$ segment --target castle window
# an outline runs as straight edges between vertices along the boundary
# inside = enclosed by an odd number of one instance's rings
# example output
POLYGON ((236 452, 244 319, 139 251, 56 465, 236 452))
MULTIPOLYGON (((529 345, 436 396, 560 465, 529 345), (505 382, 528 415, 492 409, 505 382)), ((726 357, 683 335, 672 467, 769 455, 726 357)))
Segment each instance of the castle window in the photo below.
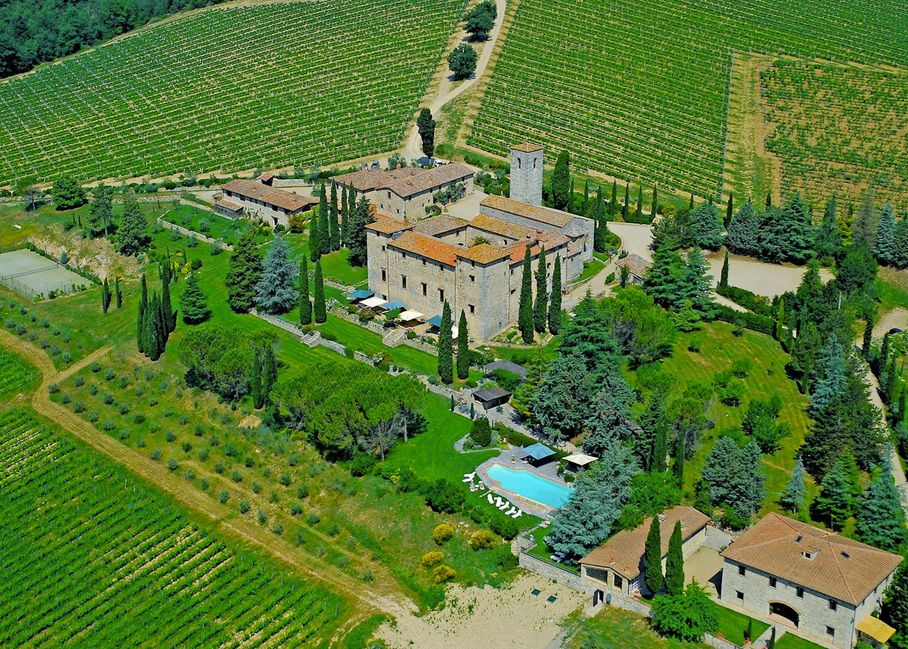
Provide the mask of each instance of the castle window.
POLYGON ((776 577, 769 577, 769 586, 773 588, 777 588, 777 581, 776 577))
POLYGON ((742 576, 743 576, 746 574, 746 570, 744 566, 739 566, 738 569, 738 574, 742 576))
POLYGON ((424 281, 422 284, 421 282, 422 294, 424 296, 428 295, 427 294, 427 285, 424 281))
POLYGON ((387 246, 383 245, 381 247, 382 252, 385 252, 386 251, 386 247, 387 246))
POLYGON ((469 278, 471 283, 475 283, 475 275, 470 275, 469 278))
POLYGON ((386 281, 386 271, 383 267, 381 270, 381 281, 386 281))
POLYGON ((538 158, 534 157, 533 160, 533 169, 537 168, 536 167, 537 162, 538 158))
POLYGON ((837 602, 834 600, 830 599, 828 605, 829 603, 829 609, 833 611, 837 611, 837 602))
POLYGON ((830 637, 834 637, 835 635, 835 631, 834 627, 826 626, 826 632, 830 637))
POLYGON ((614 574, 614 586, 617 588, 622 588, 623 584, 623 582, 622 577, 617 574, 614 574))
POLYGON ((405 289, 407 288, 407 279, 406 275, 401 275, 401 278, 402 288, 405 289))
POLYGON ((741 591, 736 591, 736 596, 738 600, 743 601, 744 599, 744 593, 741 591))
POLYGON ((469 311, 472 314, 476 313, 475 312, 475 305, 470 304, 468 305, 469 311))
POLYGON ((521 169, 521 158, 518 157, 517 159, 518 165, 518 169, 521 169))
POLYGON ((796 591, 797 597, 802 598, 804 597, 804 589, 800 587, 798 587, 796 591))
POLYGON ((444 294, 444 289, 440 289, 442 288, 438 289, 439 295, 439 300, 440 302, 444 302, 445 297, 444 294))

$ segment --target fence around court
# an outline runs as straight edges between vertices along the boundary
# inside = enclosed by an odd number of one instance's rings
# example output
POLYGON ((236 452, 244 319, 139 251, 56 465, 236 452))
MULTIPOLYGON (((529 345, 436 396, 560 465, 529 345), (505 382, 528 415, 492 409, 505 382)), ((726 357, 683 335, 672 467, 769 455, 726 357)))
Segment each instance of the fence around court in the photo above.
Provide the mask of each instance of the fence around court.
POLYGON ((39 296, 48 297, 52 295, 71 293, 79 287, 90 286, 92 282, 82 277, 55 260, 44 257, 29 250, 19 250, 0 255, 0 283, 29 299, 34 299, 39 296), (10 262, 8 268, 14 272, 4 272, 4 261, 10 262))

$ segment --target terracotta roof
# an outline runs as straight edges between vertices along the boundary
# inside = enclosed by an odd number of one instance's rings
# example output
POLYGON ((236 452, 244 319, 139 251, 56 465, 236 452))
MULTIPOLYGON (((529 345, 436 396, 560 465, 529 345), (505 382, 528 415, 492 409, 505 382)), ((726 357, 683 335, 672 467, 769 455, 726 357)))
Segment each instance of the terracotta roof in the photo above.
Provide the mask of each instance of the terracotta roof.
POLYGON ((560 228, 568 225, 576 216, 562 211, 544 207, 532 205, 512 199, 494 195, 489 195, 481 202, 481 206, 499 210, 526 218, 548 225, 560 228))
POLYGON ((509 248, 496 247, 489 244, 478 244, 469 248, 463 249, 458 252, 458 257, 479 263, 485 264, 507 258, 511 255, 509 248))
POLYGON ((480 214, 475 217, 470 223, 471 226, 477 229, 507 237, 517 240, 535 238, 537 232, 531 228, 486 215, 480 214))
POLYGON ((245 207, 240 203, 232 200, 228 198, 221 198, 215 202, 215 207, 221 207, 230 211, 237 212, 242 211, 245 207))
POLYGON ((294 212, 304 209, 320 202, 315 198, 302 196, 286 191, 265 185, 257 181, 236 179, 223 186, 223 191, 232 192, 248 199, 254 199, 270 205, 294 212))
POLYGON ((899 565, 901 557, 872 547, 829 531, 820 529, 772 512, 736 539, 722 554, 726 559, 761 571, 803 587, 853 605, 861 604, 899 565))
POLYGON ((389 235, 408 230, 413 228, 415 224, 403 222, 381 214, 375 214, 374 221, 366 225, 366 229, 389 235))
POLYGON ((457 256, 463 249, 436 238, 412 231, 405 231, 397 238, 391 240, 388 245, 394 248, 422 256, 453 267, 456 263, 457 256))
MULTIPOLYGON (((639 526, 631 530, 623 530, 614 535, 605 543, 580 560, 581 564, 612 570, 628 580, 634 580, 640 573, 641 561, 644 555, 646 539, 652 520, 650 516, 639 526)), ((682 539, 684 543, 705 527, 709 520, 708 516, 689 506, 677 506, 663 512, 659 525, 660 529, 661 551, 663 557, 667 556, 670 537, 674 529, 676 522, 680 521, 682 526, 682 539)))
POLYGON ((414 167, 406 167, 393 170, 365 169, 335 177, 336 182, 347 185, 352 184, 357 191, 366 192, 381 189, 388 189, 404 198, 472 177, 474 170, 463 163, 453 163, 429 169, 414 167))
POLYGON ((511 150, 515 150, 521 152, 528 153, 538 151, 543 149, 542 145, 533 144, 528 142, 518 144, 511 147, 511 150))
POLYGON ((645 278, 652 264, 636 254, 630 254, 623 258, 616 261, 616 267, 627 267, 630 274, 640 278, 645 278))
POLYGON ((416 231, 429 236, 437 236, 444 233, 466 228, 469 224, 467 221, 454 217, 442 215, 416 223, 414 229, 416 231))

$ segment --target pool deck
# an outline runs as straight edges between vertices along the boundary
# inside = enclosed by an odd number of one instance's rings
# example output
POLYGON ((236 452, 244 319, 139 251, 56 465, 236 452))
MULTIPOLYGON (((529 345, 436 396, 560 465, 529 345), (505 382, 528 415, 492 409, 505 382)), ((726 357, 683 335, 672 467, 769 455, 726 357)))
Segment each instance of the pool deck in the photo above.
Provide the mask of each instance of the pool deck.
POLYGON ((509 500, 527 513, 549 520, 557 509, 535 501, 530 500, 501 487, 499 482, 489 476, 488 470, 493 464, 498 464, 514 470, 525 470, 562 485, 568 484, 558 476, 557 471, 558 462, 553 460, 539 467, 534 467, 520 461, 525 455, 521 447, 511 446, 506 450, 502 451, 498 456, 483 463, 476 469, 476 473, 489 490, 509 500))

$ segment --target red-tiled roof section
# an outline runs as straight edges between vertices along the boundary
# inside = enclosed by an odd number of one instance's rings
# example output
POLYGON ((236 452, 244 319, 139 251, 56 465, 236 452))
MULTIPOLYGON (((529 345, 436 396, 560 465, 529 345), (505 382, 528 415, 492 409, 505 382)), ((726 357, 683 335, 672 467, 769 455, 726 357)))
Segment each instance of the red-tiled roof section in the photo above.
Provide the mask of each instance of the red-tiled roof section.
MULTIPOLYGON (((585 557, 580 560, 581 564, 613 570, 628 580, 632 580, 640 574, 640 565, 645 549, 645 545, 652 518, 647 518, 641 525, 631 530, 622 530, 613 536, 601 546, 593 550, 585 557)), ((683 542, 687 541, 707 525, 709 517, 690 506, 677 506, 663 512, 659 522, 662 557, 667 555, 669 541, 676 523, 681 521, 683 542)))
POLYGON ((626 267, 629 273, 637 277, 642 278, 646 277, 652 264, 636 254, 630 254, 616 262, 616 267, 626 267))
POLYGON ((405 231, 397 238, 391 240, 388 245, 393 248, 425 257, 449 266, 455 266, 457 257, 464 249, 436 238, 411 231, 405 231))
POLYGON ((496 234, 514 239, 530 239, 535 238, 537 231, 522 225, 516 224, 486 215, 480 214, 475 217, 470 223, 472 227, 489 233, 496 234))
POLYGON ((489 244, 479 244, 465 249, 461 249, 458 253, 458 257, 467 260, 482 264, 486 264, 505 259, 510 257, 510 249, 493 246, 489 244))
POLYGON ((412 229, 415 224, 403 222, 381 214, 375 214, 373 222, 366 225, 366 229, 372 230, 380 233, 389 235, 412 229))
POLYGON ((417 222, 413 230, 429 236, 436 236, 465 228, 470 224, 466 221, 455 217, 443 215, 417 222))
POLYGON ((771 512, 739 537, 721 553, 727 559, 856 606, 864 601, 899 565, 901 557, 839 535, 771 512))
POLYGON ((481 206, 495 209, 559 228, 566 226, 575 217, 568 213, 550 208, 532 205, 501 196, 489 195, 481 202, 481 206))
POLYGON ((215 206, 234 212, 241 212, 245 207, 240 203, 228 198, 221 198, 215 202, 215 206))
POLYGON ((318 199, 302 196, 286 191, 268 186, 256 181, 238 179, 230 182, 223 186, 223 191, 232 192, 244 198, 257 200, 267 204, 294 212, 301 210, 318 203, 318 199))
POLYGON ((407 167, 393 170, 365 169, 334 177, 336 182, 346 185, 352 184, 357 191, 367 192, 379 189, 388 189, 405 198, 455 182, 463 181, 471 177, 474 172, 472 168, 460 163, 453 163, 430 169, 415 167, 407 167))

